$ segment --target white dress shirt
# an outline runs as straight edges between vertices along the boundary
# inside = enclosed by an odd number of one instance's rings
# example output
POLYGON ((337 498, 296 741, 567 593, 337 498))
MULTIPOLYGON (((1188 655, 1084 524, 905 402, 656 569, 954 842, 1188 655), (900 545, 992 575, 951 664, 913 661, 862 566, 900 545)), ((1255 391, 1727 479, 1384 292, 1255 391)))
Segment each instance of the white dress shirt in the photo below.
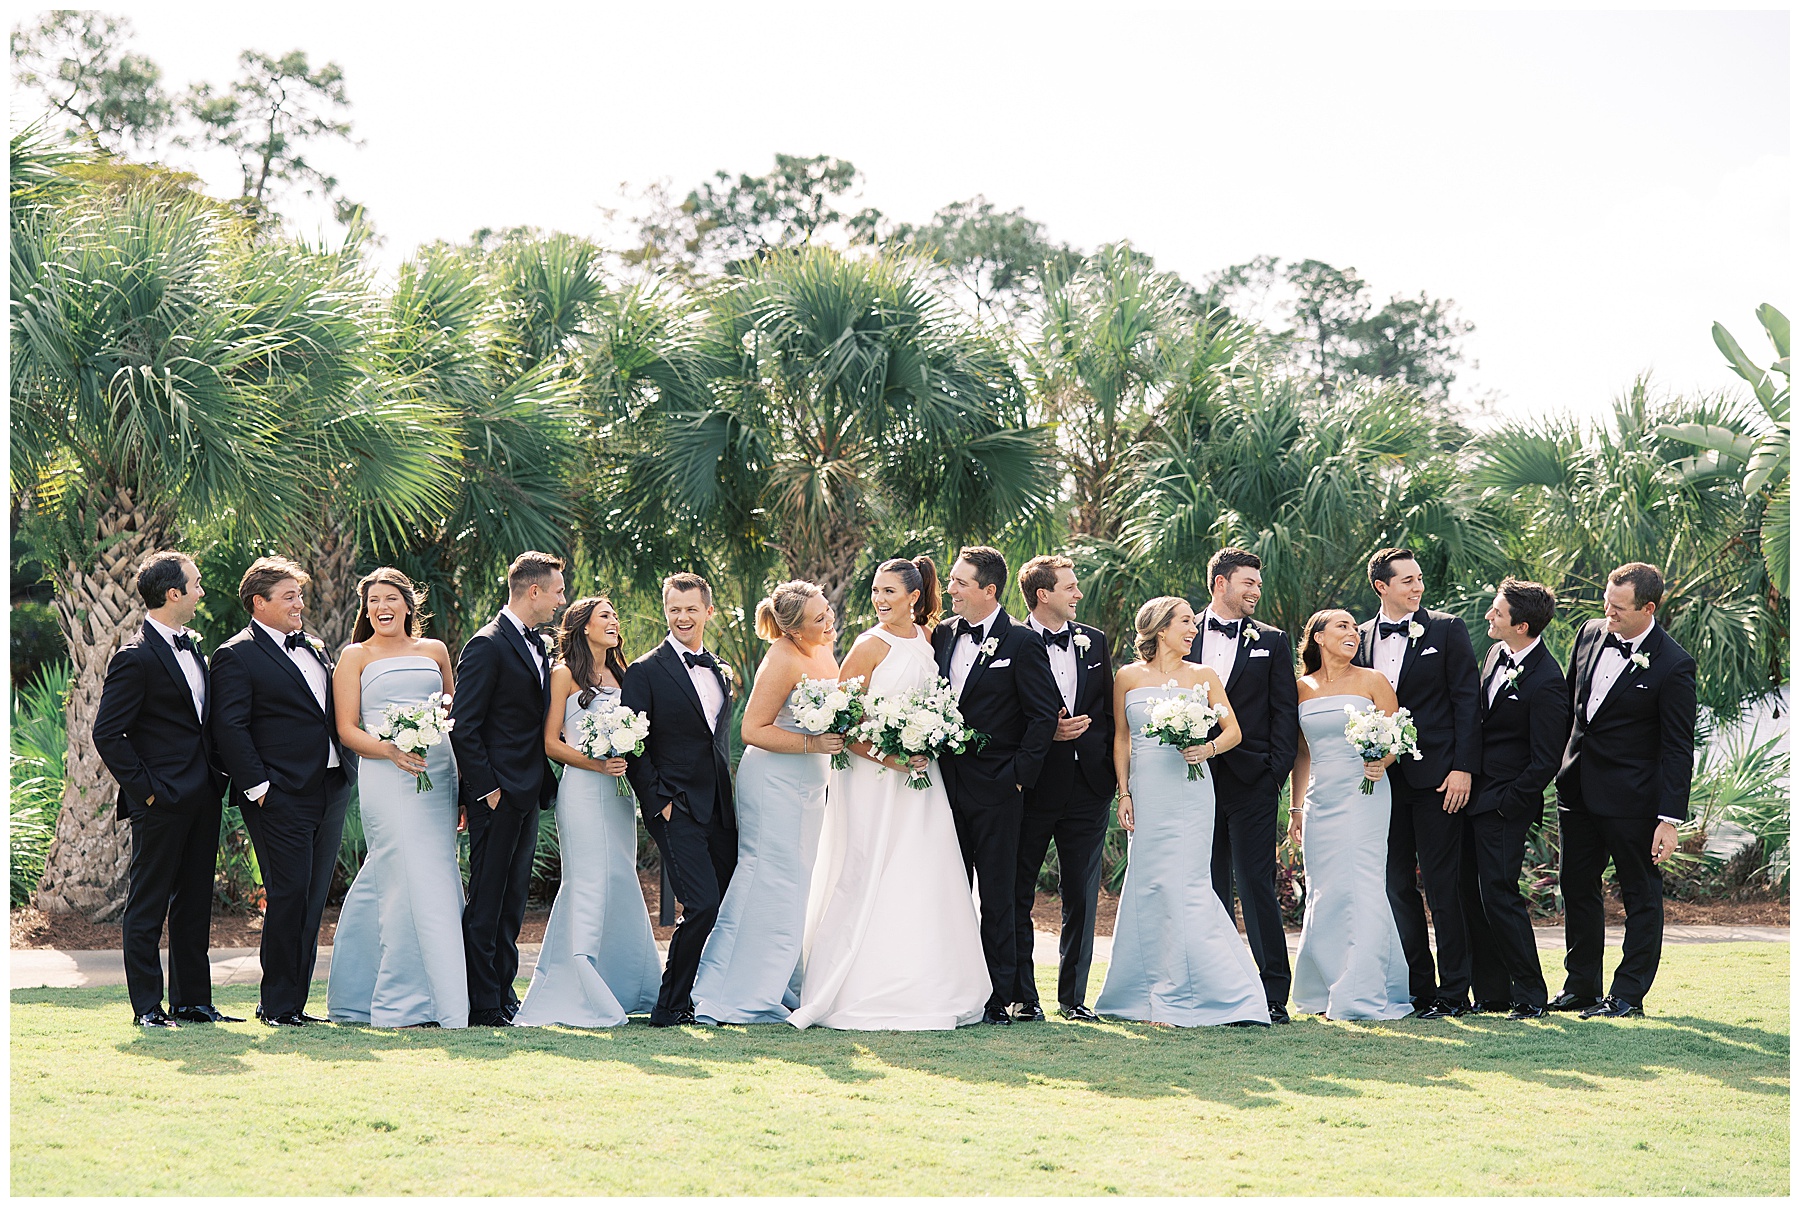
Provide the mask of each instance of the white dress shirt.
POLYGON ((959 635, 953 647, 950 663, 950 683, 955 693, 960 696, 979 655, 979 646, 986 641, 1000 609, 996 609, 975 626, 980 630, 977 635, 959 635))
MULTIPOLYGON (((697 692, 710 727, 716 730, 720 713, 724 705, 725 699, 718 677, 713 670, 703 666, 686 666, 687 673, 697 692)), ((689 650, 671 633, 665 641, 679 655, 701 652, 689 650)))
POLYGON ((1629 655, 1636 653, 1656 625, 1653 619, 1651 623, 1637 638, 1625 642, 1627 653, 1622 655, 1617 649, 1607 648, 1603 649, 1595 666, 1591 682, 1585 711, 1586 719, 1591 720, 1625 670, 1629 655))
POLYGON ((206 680, 198 656, 189 650, 174 648, 176 638, 186 631, 173 629, 150 616, 146 616, 146 620, 163 639, 169 643, 189 685, 197 716, 204 717, 204 707, 206 680))
MULTIPOLYGON (((279 631, 253 618, 252 623, 261 628, 282 650, 301 672, 323 712, 327 710, 328 677, 322 661, 310 650, 288 649, 285 644, 288 634, 279 631)), ((244 793, 250 801, 260 801, 270 786, 270 781, 264 781, 244 793)), ((327 767, 334 768, 340 765, 336 744, 327 733, 328 756, 327 767)), ((335 719, 326 713, 327 726, 335 726, 335 719)))
MULTIPOLYGON (((1046 649, 1054 678, 1060 691, 1067 715, 1074 717, 1076 693, 1078 682, 1078 652, 1071 632, 1070 639, 1064 648, 1048 643, 1046 649)), ((1060 633, 1072 629, 1068 623, 1058 630, 1050 631, 1037 620, 1034 614, 1028 614, 1027 623, 1038 636, 1048 632, 1060 633)))
MULTIPOLYGON (((1496 672, 1489 687, 1487 701, 1491 707, 1500 694, 1507 680, 1506 672, 1499 669, 1499 665, 1496 661, 1496 672)), ((1535 638, 1519 652, 1511 655, 1513 667, 1520 667, 1531 652, 1541 644, 1541 638, 1535 638)))
MULTIPOLYGON (((1377 615, 1372 661, 1374 669, 1385 676, 1395 689, 1403 666, 1406 649, 1410 639, 1405 631, 1381 637, 1380 624, 1397 622, 1383 614, 1377 615)), ((1415 614, 1409 614, 1400 620, 1411 624, 1415 614)))
MULTIPOLYGON (((547 672, 547 663, 544 655, 540 653, 537 646, 527 639, 526 644, 542 683, 547 672)), ((509 606, 503 606, 500 614, 517 627, 522 636, 530 632, 520 617, 511 611, 509 606)))
POLYGON ((1202 662, 1216 671, 1222 683, 1228 680, 1234 668, 1242 643, 1244 627, 1253 622, 1247 617, 1240 621, 1236 638, 1231 638, 1210 628, 1208 622, 1214 620, 1224 624, 1232 623, 1214 612, 1209 605, 1200 619, 1200 652, 1202 662))

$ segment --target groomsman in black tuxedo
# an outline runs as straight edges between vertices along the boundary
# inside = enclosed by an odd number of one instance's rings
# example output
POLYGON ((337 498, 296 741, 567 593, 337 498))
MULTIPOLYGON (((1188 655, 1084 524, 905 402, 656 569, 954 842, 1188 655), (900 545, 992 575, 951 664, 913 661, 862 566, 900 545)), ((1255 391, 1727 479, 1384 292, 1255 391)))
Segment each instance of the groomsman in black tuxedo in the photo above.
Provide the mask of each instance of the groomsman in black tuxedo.
POLYGON ((241 812, 255 850, 267 897, 260 951, 262 974, 258 1017, 270 1026, 298 1026, 326 1020, 304 1012, 316 961, 319 930, 337 858, 355 763, 337 737, 331 680, 332 662, 322 642, 303 630, 304 590, 311 580, 299 566, 285 558, 267 557, 254 560, 240 582, 239 597, 252 622, 215 651, 211 675, 211 735, 217 755, 232 783, 232 802, 241 812))
POLYGON ((965 722, 989 738, 984 748, 940 760, 964 862, 979 892, 981 939, 993 989, 982 1022, 1010 1026, 1009 1006, 1016 991, 1019 959, 1015 896, 1025 792, 1037 784, 1056 731, 1061 700, 1042 638, 1028 626, 1014 624, 997 599, 1008 579, 1004 555, 989 546, 965 546, 950 570, 947 588, 956 618, 939 624, 931 639, 940 673, 956 693, 965 722))
POLYGON ((1292 770, 1298 739, 1297 683, 1289 638, 1282 629, 1251 618, 1262 592, 1261 559, 1246 550, 1226 547, 1214 555, 1207 568, 1212 602, 1199 619, 1200 634, 1186 660, 1211 667, 1219 674, 1244 737, 1240 745, 1212 760, 1216 809, 1212 880, 1228 914, 1232 908, 1234 872, 1247 938, 1261 975, 1273 1024, 1286 1024, 1291 973, 1277 892, 1278 810, 1280 787, 1292 770))
POLYGON ((508 1026, 520 1005, 513 987, 519 964, 517 940, 525 915, 541 810, 552 806, 558 784, 544 749, 544 727, 549 705, 550 655, 537 628, 549 622, 565 602, 562 560, 544 552, 530 551, 519 555, 508 568, 509 602, 467 642, 459 656, 451 715, 456 723, 450 736, 459 771, 459 795, 470 839, 470 882, 462 920, 469 987, 471 1026, 508 1026))
POLYGON ((1558 768, 1569 731, 1569 699, 1561 668, 1539 637, 1555 613, 1555 596, 1544 584, 1504 578, 1486 615, 1493 640, 1482 673, 1482 760, 1469 805, 1464 809, 1463 902, 1470 935, 1473 991, 1478 1012, 1511 1010, 1510 1019, 1542 1018, 1546 1012, 1547 992, 1526 902, 1518 889, 1527 835, 1542 817, 1544 792, 1558 768))
POLYGON ((186 627, 204 594, 196 564, 185 553, 159 552, 147 559, 137 572, 136 587, 148 611, 139 636, 111 658, 92 732, 94 748, 120 785, 116 817, 130 822, 132 839, 129 885, 123 919, 122 950, 135 1022, 145 1028, 175 1028, 175 1019, 197 1022, 242 1022, 213 1008, 208 955, 213 887, 225 776, 212 766, 212 747, 206 728, 210 707, 206 660, 186 627), (163 980, 159 944, 166 915, 169 935, 169 1013, 162 1011, 163 980))
POLYGON ((1410 549, 1384 547, 1369 559, 1368 577, 1381 603, 1381 613, 1363 624, 1357 664, 1379 671, 1394 685, 1399 705, 1411 711, 1423 759, 1401 758, 1393 770, 1387 889, 1410 972, 1410 985, 1418 1018, 1454 1017, 1466 1012, 1470 982, 1468 939, 1460 892, 1463 820, 1455 815, 1466 806, 1480 761, 1480 682, 1470 638, 1462 619, 1423 607, 1424 573, 1410 549), (1418 884, 1422 880, 1438 946, 1435 970, 1418 884))
POLYGON ((1634 561, 1611 572, 1604 594, 1605 616, 1586 623, 1578 633, 1571 663, 1573 724, 1556 778, 1567 945, 1565 990, 1548 1006, 1553 1011, 1580 1010, 1582 1018, 1639 1016, 1660 962, 1663 928, 1662 879, 1659 867, 1678 847, 1677 826, 1686 819, 1693 770, 1696 687, 1696 662, 1655 620, 1665 587, 1658 568, 1634 561), (1606 997, 1600 998, 1604 929, 1603 873, 1610 856, 1626 910, 1622 957, 1606 997))
POLYGON ((682 911, 674 931, 651 1025, 661 1027, 694 1023, 691 993, 701 955, 736 865, 736 832, 729 755, 733 679, 728 666, 704 647, 704 633, 714 611, 711 585, 697 573, 676 573, 663 580, 663 599, 668 639, 630 664, 622 686, 622 704, 651 718, 643 755, 627 757, 627 777, 638 799, 647 830, 657 846, 682 911))
POLYGON ((1101 630, 1074 622, 1076 608, 1082 596, 1070 558, 1052 555, 1033 558, 1021 568, 1018 585, 1029 608, 1027 626, 1042 639, 1061 703, 1054 735, 1035 785, 1024 792, 1014 899, 1016 975, 1013 1016, 1017 1022, 1044 1020, 1035 980, 1032 916, 1037 878, 1052 839, 1056 843, 1062 908, 1057 998, 1061 1015, 1072 1020, 1097 1021, 1085 998, 1092 955, 1104 841, 1116 782, 1111 755, 1113 677, 1107 637, 1101 630))

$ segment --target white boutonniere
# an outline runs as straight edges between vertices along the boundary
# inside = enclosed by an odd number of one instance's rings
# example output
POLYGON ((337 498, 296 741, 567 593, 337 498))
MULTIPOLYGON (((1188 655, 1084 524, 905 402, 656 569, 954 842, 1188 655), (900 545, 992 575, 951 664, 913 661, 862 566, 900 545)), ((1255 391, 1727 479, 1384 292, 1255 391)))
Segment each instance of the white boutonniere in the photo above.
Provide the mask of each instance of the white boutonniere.
POLYGON ((1508 690, 1516 690, 1517 683, 1522 672, 1522 667, 1514 666, 1505 671, 1503 677, 1508 690))
POLYGON ((979 654, 978 661, 982 661, 992 657, 997 651, 999 643, 997 637, 990 637, 979 646, 979 654))
POLYGON ((1407 632, 1408 636, 1409 644, 1423 636, 1425 632, 1425 626, 1415 620, 1409 623, 1407 632))
POLYGON ((737 677, 730 664, 716 658, 715 664, 722 678, 730 685, 735 686, 737 682, 737 677))
POLYGON ((1260 640, 1260 631, 1246 618, 1243 622, 1243 633, 1242 640, 1245 645, 1253 644, 1260 640))
POLYGON ((1073 634, 1072 640, 1077 650, 1084 653, 1090 648, 1091 640, 1085 633, 1078 631, 1073 634))
POLYGON ((1649 656, 1641 652, 1633 652, 1630 657, 1630 662, 1633 667, 1640 671, 1647 670, 1650 665, 1650 660, 1649 656))

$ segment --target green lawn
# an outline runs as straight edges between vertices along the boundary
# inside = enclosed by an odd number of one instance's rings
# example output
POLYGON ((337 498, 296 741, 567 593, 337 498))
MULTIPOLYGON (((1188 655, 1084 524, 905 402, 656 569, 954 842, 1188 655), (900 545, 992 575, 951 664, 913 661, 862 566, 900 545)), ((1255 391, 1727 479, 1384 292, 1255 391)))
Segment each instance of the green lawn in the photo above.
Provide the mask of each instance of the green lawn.
MULTIPOLYGON (((785 1028, 651 1030, 377 1031, 329 1026, 278 1032, 248 1023, 146 1035, 130 1029, 124 989, 14 991, 11 1018, 13 1194, 803 1194, 1134 1195, 1283 1194, 1503 1195, 1784 1194, 1789 1191, 1788 945, 1775 943, 1669 947, 1647 1020, 1349 1024, 1302 1020, 1287 1028, 1183 1031, 1132 1025, 1049 1024, 931 1034, 792 1032, 785 1028)), ((234 988, 219 997, 226 1012, 249 1015, 254 995, 234 988)))

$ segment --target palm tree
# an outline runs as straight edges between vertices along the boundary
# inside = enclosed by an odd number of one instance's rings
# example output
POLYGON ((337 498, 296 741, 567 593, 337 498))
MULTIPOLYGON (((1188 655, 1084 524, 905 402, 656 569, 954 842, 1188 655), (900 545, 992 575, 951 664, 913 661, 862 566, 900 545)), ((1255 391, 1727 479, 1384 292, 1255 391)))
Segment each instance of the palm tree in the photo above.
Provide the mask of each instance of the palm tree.
POLYGON ((41 908, 111 918, 122 907, 130 844, 111 814, 115 788, 88 741, 107 662, 141 621, 133 575, 143 555, 176 542, 184 518, 222 514, 264 531, 278 531, 298 482, 287 423, 353 375, 346 362, 357 343, 359 299, 313 260, 249 246, 241 229, 207 199, 163 192, 77 193, 72 200, 14 207, 12 218, 11 430, 14 502, 34 543, 49 554, 56 609, 70 649, 73 680, 65 712, 70 743, 64 800, 38 901, 41 908))

